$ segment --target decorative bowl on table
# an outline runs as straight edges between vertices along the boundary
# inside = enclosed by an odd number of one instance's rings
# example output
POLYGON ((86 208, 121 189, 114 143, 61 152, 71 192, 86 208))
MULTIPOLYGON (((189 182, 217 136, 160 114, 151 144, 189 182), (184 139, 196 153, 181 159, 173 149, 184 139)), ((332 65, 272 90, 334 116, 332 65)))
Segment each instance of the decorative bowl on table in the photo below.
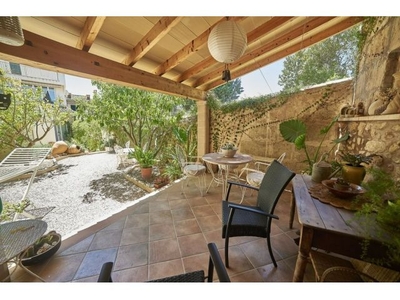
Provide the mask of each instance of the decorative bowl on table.
POLYGON ((233 158, 237 151, 236 147, 235 149, 221 149, 221 152, 224 157, 233 158))
POLYGON ((365 189, 362 187, 358 185, 352 183, 344 184, 342 182, 338 183, 336 179, 333 179, 329 180, 323 180, 322 183, 334 196, 341 198, 346 198, 344 199, 352 198, 358 195, 365 193, 365 189))
POLYGON ((20 255, 20 259, 23 265, 26 266, 34 265, 47 259, 54 255, 57 252, 61 245, 61 235, 54 231, 50 231, 50 232, 44 235, 40 238, 32 245, 25 251, 20 255))

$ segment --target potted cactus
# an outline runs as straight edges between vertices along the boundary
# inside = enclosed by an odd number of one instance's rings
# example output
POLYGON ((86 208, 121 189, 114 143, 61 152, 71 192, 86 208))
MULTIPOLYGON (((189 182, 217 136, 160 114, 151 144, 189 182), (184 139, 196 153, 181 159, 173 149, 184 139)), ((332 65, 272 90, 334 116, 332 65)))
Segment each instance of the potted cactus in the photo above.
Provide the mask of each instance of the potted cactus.
POLYGON ((221 151, 224 157, 230 157, 228 158, 234 157, 237 151, 237 149, 233 143, 226 143, 221 147, 221 151))

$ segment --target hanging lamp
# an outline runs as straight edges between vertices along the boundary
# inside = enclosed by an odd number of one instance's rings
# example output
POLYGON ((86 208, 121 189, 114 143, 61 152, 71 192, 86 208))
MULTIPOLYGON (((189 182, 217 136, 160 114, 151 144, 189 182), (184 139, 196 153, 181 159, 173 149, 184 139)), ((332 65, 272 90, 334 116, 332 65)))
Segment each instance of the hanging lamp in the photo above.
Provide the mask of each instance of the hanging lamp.
POLYGON ((18 17, 0 17, 0 42, 8 45, 15 46, 21 46, 25 43, 23 32, 21 27, 20 22, 18 17))
POLYGON ((218 61, 226 64, 225 69, 222 74, 222 79, 226 81, 230 81, 230 73, 227 65, 235 61, 241 57, 244 53, 246 49, 247 45, 247 39, 246 32, 242 26, 235 22, 231 20, 227 20, 219 23, 212 29, 208 38, 208 46, 210 53, 214 59, 218 61))

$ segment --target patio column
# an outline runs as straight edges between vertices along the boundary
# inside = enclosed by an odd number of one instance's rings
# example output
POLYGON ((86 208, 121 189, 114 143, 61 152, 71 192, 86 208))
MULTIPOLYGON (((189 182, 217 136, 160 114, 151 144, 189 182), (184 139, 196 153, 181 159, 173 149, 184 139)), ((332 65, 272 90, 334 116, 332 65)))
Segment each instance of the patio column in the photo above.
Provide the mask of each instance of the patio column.
POLYGON ((210 146, 209 137, 209 126, 210 128, 209 119, 209 109, 207 106, 207 102, 205 101, 196 101, 197 105, 197 109, 198 113, 197 118, 197 127, 198 135, 197 146, 198 150, 197 155, 201 157, 202 156, 207 153, 209 153, 209 144, 210 146))

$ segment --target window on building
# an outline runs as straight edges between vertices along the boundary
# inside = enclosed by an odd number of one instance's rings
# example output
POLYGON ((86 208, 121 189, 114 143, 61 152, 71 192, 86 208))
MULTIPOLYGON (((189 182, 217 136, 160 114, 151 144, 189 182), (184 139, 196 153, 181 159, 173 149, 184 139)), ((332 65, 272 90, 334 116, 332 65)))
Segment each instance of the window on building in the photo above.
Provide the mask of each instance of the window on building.
POLYGON ((10 65, 11 73, 17 75, 21 75, 22 73, 21 74, 21 69, 20 64, 12 63, 10 61, 10 65))

